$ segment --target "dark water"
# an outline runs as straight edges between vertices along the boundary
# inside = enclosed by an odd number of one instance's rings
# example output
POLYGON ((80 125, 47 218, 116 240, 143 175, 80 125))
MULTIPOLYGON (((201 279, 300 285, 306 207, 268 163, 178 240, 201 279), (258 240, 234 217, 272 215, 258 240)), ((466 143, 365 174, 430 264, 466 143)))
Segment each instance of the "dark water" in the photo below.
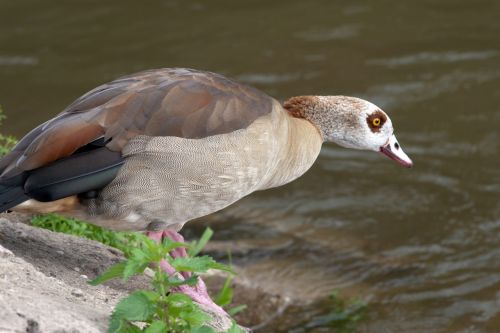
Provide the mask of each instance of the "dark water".
POLYGON ((374 153, 352 151, 326 144, 316 165, 304 177, 285 187, 255 194, 206 221, 216 229, 218 239, 233 239, 249 248, 247 255, 236 257, 247 275, 266 288, 312 301, 321 299, 333 289, 340 289, 343 296, 360 295, 370 302, 370 318, 362 330, 368 332, 500 332, 500 159, 499 154, 500 96, 500 3, 492 1, 260 1, 117 1, 113 2, 91 1, 1 1, 0 6, 0 102, 9 118, 1 131, 19 136, 61 110, 75 98, 95 86, 119 76, 147 68, 185 66, 220 72, 255 86, 280 99, 299 94, 346 94, 368 98, 390 113, 400 141, 416 165, 409 171, 374 153))

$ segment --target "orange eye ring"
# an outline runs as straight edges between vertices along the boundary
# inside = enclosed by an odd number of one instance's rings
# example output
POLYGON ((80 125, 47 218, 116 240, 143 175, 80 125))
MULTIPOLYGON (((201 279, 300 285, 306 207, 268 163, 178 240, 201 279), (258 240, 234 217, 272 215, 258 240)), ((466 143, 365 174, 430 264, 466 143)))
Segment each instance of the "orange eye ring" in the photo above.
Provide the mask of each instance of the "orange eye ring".
POLYGON ((372 121, 373 126, 377 127, 380 126, 381 121, 380 118, 376 117, 378 118, 374 118, 372 121))

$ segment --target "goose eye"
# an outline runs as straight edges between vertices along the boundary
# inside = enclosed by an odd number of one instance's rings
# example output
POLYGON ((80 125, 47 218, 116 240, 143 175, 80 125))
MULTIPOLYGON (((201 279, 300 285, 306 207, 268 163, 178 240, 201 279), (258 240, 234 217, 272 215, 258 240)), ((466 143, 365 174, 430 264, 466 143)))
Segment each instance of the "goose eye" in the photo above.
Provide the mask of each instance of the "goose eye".
POLYGON ((387 120, 387 117, 382 111, 378 110, 369 115, 366 119, 367 123, 368 126, 373 133, 377 133, 381 131, 382 127, 387 120))

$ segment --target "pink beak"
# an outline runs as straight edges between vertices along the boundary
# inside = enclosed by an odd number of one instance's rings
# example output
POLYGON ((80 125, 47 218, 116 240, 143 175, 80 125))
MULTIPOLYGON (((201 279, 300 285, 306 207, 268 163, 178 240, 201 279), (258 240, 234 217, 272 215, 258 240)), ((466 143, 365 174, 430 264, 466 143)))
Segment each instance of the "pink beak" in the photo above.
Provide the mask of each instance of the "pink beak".
POLYGON ((393 134, 385 145, 380 147, 380 152, 398 163, 402 166, 408 168, 412 167, 413 163, 411 159, 404 152, 400 146, 394 134, 393 134))

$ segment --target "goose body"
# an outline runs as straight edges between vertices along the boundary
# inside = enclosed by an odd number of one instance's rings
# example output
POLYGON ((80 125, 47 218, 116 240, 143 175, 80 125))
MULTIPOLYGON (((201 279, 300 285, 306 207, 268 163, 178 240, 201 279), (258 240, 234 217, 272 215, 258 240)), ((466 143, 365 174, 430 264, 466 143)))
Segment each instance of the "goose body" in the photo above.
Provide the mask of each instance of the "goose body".
POLYGON ((288 117, 278 102, 272 104, 270 113, 258 118, 248 126, 225 134, 219 134, 198 139, 192 139, 168 136, 136 136, 127 143, 121 152, 125 162, 115 178, 102 190, 97 198, 81 201, 87 209, 87 213, 94 222, 113 229, 151 230, 162 229, 180 229, 185 222, 217 211, 231 204, 252 192, 282 185, 296 179, 311 167, 319 153, 323 141, 317 129, 305 120, 288 117), (303 135, 307 140, 294 142, 295 135, 303 135))
POLYGON ((82 218, 114 230, 179 230, 187 221, 219 210, 255 191, 283 185, 299 177, 309 169, 316 159, 324 141, 333 141, 345 147, 380 151, 405 166, 411 166, 411 160, 403 153, 394 137, 390 119, 376 106, 360 99, 341 96, 318 97, 306 96, 292 98, 283 104, 261 92, 217 74, 189 69, 158 69, 127 76, 96 88, 78 99, 57 116, 36 128, 24 137, 11 152, 0 161, 0 209, 57 211, 82 218), (32 200, 56 202, 51 206, 32 200))

